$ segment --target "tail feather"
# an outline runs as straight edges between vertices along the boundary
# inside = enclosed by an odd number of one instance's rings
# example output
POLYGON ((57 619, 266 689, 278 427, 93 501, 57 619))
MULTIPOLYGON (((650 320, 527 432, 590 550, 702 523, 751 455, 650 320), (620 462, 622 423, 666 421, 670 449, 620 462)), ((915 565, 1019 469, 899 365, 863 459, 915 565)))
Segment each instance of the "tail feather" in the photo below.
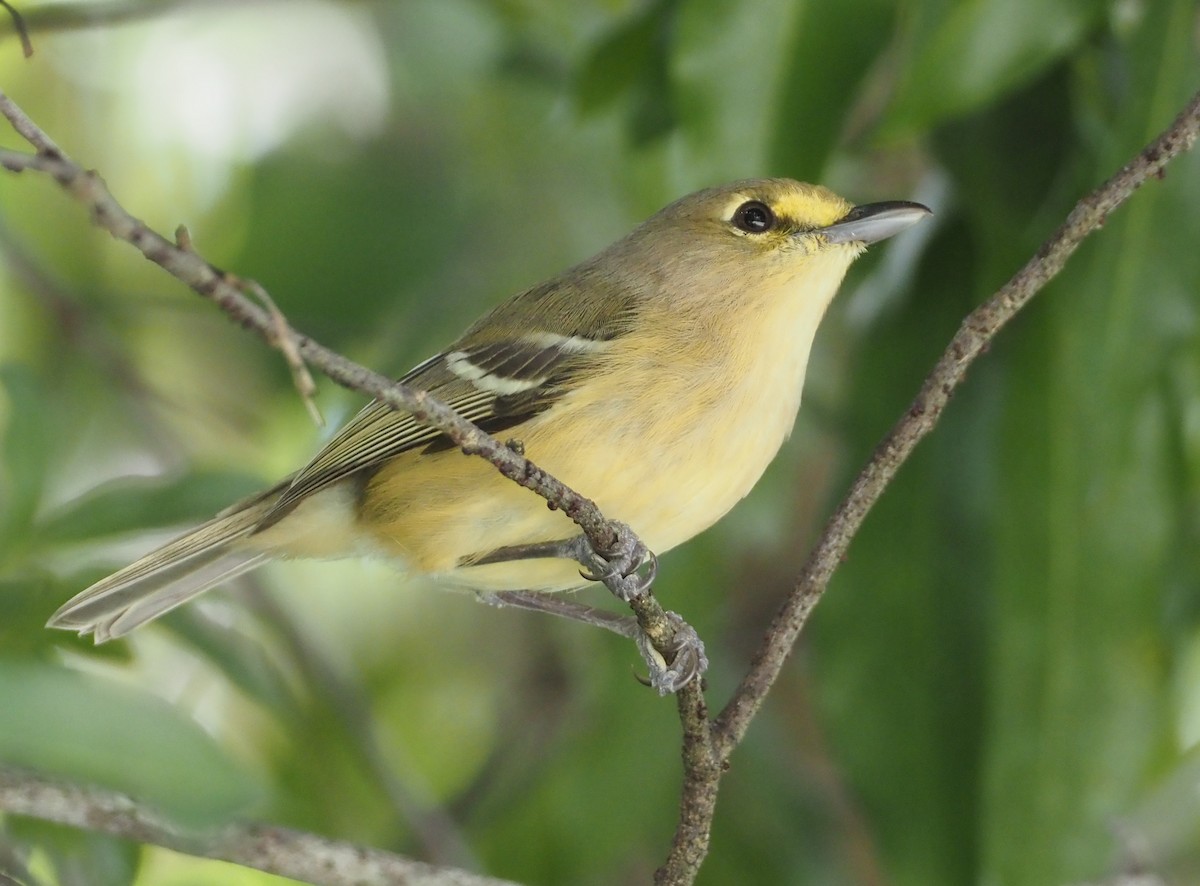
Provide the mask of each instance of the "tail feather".
POLYGON ((90 630, 97 644, 121 636, 185 603, 215 586, 232 579, 261 565, 269 559, 269 555, 250 551, 241 552, 219 555, 210 563, 182 575, 168 584, 156 586, 153 591, 133 598, 121 608, 109 607, 89 621, 84 631, 90 630))
POLYGON ((73 630, 83 635, 92 633, 97 644, 120 636, 182 604, 218 584, 259 566, 271 557, 268 553, 235 544, 254 532, 273 505, 281 487, 277 487, 229 509, 193 530, 163 545, 137 561, 89 587, 64 604, 49 620, 48 627, 73 630))

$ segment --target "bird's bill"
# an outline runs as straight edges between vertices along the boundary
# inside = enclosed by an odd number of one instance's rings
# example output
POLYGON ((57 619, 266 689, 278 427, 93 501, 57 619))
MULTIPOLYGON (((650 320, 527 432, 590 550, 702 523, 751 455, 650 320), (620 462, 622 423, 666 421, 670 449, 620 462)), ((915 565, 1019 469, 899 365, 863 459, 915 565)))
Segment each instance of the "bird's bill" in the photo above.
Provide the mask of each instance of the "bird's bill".
POLYGON ((887 201, 856 206, 838 221, 815 232, 824 236, 829 243, 841 243, 858 242, 870 244, 884 240, 904 230, 933 213, 929 208, 919 203, 904 201, 887 201))

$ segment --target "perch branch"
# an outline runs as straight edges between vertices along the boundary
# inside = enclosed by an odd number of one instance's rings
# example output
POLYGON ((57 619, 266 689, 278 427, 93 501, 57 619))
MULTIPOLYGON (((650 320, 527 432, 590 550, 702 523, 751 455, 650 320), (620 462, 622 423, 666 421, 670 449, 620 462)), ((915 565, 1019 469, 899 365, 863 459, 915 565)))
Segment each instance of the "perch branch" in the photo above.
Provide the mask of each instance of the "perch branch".
MULTIPOLYGON (((172 243, 125 210, 95 171, 85 170, 69 158, 6 94, 0 91, 0 112, 37 153, 31 154, 0 148, 0 165, 12 172, 37 171, 53 177, 66 192, 89 208, 94 222, 114 237, 128 243, 199 294, 215 302, 228 316, 286 355, 296 375, 296 359, 317 367, 338 384, 362 392, 443 432, 466 454, 482 457, 509 479, 537 494, 576 523, 597 553, 610 557, 645 549, 629 526, 605 518, 593 501, 579 494, 511 448, 492 437, 423 390, 412 389, 353 362, 280 322, 280 316, 246 297, 249 290, 262 301, 266 291, 256 283, 222 272, 195 252, 185 230, 172 243)), ((681 652, 677 638, 696 636, 676 615, 673 619, 647 590, 638 590, 640 576, 617 570, 602 581, 619 598, 628 602, 649 643, 669 666, 681 652)), ((656 684, 661 692, 679 689, 669 679, 674 672, 667 670, 665 680, 656 684)), ((686 650, 692 661, 703 662, 703 654, 694 646, 686 650)))

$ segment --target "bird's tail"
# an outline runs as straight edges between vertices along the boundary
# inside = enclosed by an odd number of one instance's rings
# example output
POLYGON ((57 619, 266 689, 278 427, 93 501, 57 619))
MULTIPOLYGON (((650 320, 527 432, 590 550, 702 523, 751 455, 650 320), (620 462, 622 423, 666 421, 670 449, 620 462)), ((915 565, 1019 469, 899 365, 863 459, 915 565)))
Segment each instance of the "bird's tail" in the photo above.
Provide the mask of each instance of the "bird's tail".
POLYGON ((130 565, 94 584, 68 601, 49 620, 48 627, 77 631, 80 635, 93 634, 96 644, 119 637, 181 605, 216 585, 255 568, 270 559, 270 553, 236 544, 255 531, 286 487, 285 483, 236 504, 200 526, 156 549, 130 565))

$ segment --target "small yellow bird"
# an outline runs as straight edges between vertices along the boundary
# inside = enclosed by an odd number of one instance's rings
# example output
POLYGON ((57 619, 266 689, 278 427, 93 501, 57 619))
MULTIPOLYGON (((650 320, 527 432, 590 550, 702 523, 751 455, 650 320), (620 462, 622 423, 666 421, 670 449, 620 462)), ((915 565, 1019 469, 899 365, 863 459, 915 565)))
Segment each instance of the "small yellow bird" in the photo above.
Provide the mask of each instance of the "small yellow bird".
MULTIPOLYGON (((493 434, 520 440, 528 458, 595 502, 606 516, 628 524, 652 551, 662 553, 708 528, 751 490, 788 435, 796 418, 813 335, 851 262, 869 245, 902 231, 931 212, 916 202, 885 202, 855 207, 825 188, 784 179, 743 180, 680 198, 595 257, 498 305, 448 348, 411 370, 401 381, 430 393, 493 434)), ((97 643, 119 637, 227 580, 276 558, 378 556, 398 561, 406 568, 468 589, 556 591, 580 587, 578 530, 566 516, 410 416, 373 401, 345 426, 309 464, 276 486, 229 509, 78 594, 53 615, 48 626, 93 634, 97 643)))

